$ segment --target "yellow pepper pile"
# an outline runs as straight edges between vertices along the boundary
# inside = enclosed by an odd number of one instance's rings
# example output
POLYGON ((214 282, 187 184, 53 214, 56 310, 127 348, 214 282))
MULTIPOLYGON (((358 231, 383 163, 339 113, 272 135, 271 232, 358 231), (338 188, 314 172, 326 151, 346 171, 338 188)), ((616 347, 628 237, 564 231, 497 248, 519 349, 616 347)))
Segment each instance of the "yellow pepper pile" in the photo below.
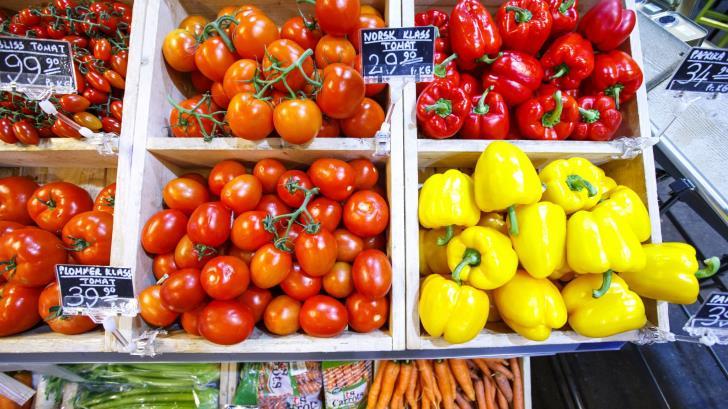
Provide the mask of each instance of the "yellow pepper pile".
POLYGON ((453 343, 464 343, 475 338, 489 321, 500 320, 523 337, 538 341, 546 340, 553 329, 559 329, 568 324, 573 331, 588 337, 604 337, 643 327, 647 321, 642 297, 686 304, 696 302, 699 278, 707 277, 718 271, 719 261, 714 258, 705 261, 706 267, 700 271, 694 247, 681 243, 642 244, 650 239, 651 226, 647 209, 638 194, 605 175, 604 171, 584 158, 571 158, 551 161, 538 172, 525 153, 509 142, 494 141, 479 157, 472 175, 453 169, 428 177, 420 192, 418 213, 420 224, 420 274, 424 277, 420 289, 419 316, 426 333, 453 343))

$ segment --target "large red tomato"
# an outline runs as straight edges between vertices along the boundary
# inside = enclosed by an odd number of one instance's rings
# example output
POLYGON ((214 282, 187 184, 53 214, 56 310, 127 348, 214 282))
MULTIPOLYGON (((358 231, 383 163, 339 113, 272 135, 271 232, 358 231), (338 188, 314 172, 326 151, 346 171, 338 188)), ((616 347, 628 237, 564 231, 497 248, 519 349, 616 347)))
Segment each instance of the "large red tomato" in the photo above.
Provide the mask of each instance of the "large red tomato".
POLYGON ((340 261, 335 263, 330 272, 323 277, 323 289, 330 295, 337 298, 343 298, 348 296, 354 290, 351 273, 351 266, 349 263, 340 261))
POLYGON ((231 234, 231 239, 234 245, 242 250, 251 251, 256 250, 273 239, 273 234, 265 230, 263 222, 267 214, 265 211, 249 211, 241 214, 236 218, 233 224, 231 234))
POLYGON ((339 335, 346 327, 348 320, 348 316, 346 308, 338 301, 330 296, 322 295, 316 295, 306 300, 301 309, 299 317, 299 321, 302 329, 309 335, 319 337, 333 337, 339 335))
POLYGON ((174 257, 175 263, 179 269, 186 268, 192 268, 201 269, 207 261, 213 258, 218 254, 218 250, 216 248, 194 243, 187 235, 184 235, 177 245, 175 249, 174 257))
POLYGON ((272 243, 268 243, 257 250, 250 264, 251 276, 252 281, 257 287, 266 289, 273 287, 283 281, 290 272, 292 268, 293 262, 290 253, 278 249, 272 243))
POLYGON ((314 50, 322 35, 316 21, 312 19, 311 20, 305 19, 301 16, 297 16, 291 18, 285 22, 281 28, 280 36, 282 38, 291 40, 295 42, 305 50, 310 49, 314 50))
POLYGON ((378 171, 373 162, 367 159, 356 159, 348 162, 353 169, 355 178, 354 186, 356 190, 372 189, 377 184, 378 178, 378 171))
POLYGON ((238 23, 233 33, 232 37, 237 53, 241 58, 259 61, 265 57, 266 51, 266 47, 271 43, 279 38, 278 25, 263 13, 251 13, 245 16, 240 16, 238 23))
POLYGON ((391 264, 387 256, 381 250, 370 249, 362 252, 357 256, 353 263, 352 274, 353 282, 357 292, 372 299, 384 297, 389 291, 391 287, 392 277, 392 271, 391 264))
POLYGON ((28 330, 37 324, 42 319, 38 313, 38 303, 41 292, 41 288, 34 288, 26 287, 13 283, 6 283, 0 289, 0 337, 16 334, 28 330))
POLYGON ((322 86, 316 96, 316 100, 323 113, 331 118, 342 119, 347 118, 353 115, 359 107, 365 96, 365 84, 362 75, 352 67, 344 64, 336 63, 325 67, 323 73, 322 86))
POLYGON ((206 299, 206 294, 202 286, 200 278, 200 271, 193 268, 185 268, 174 273, 161 284, 160 295, 163 305, 172 311, 177 312, 183 312, 191 310, 200 305, 206 299))
POLYGON ((270 102, 256 97, 250 92, 243 92, 235 95, 229 103, 226 118, 233 135, 237 137, 249 140, 257 140, 265 138, 272 133, 274 128, 273 119, 273 107, 270 102))
POLYGON ((233 210, 237 215, 247 211, 252 210, 256 207, 262 196, 262 184, 254 175, 244 174, 236 177, 227 183, 222 190, 220 194, 220 200, 229 208, 233 210))
POLYGON ((319 229, 319 232, 313 234, 305 232, 300 235, 297 240, 295 246, 295 255, 304 272, 313 277, 320 277, 328 273, 331 269, 336 261, 337 253, 337 247, 336 240, 331 232, 325 229, 319 229))
POLYGON ((145 322, 154 327, 167 327, 176 321, 179 315, 179 314, 164 306, 161 300, 160 292, 161 286, 159 285, 153 285, 142 291, 138 297, 140 309, 140 313, 145 322))
POLYGON ((166 184, 162 191, 164 203, 171 209, 176 209, 181 211, 188 215, 192 213, 199 205, 209 201, 210 197, 207 187, 198 181, 191 178, 180 178, 173 179, 166 184))
POLYGON ((0 237, 0 262, 3 266, 4 276, 7 281, 30 287, 44 286, 55 279, 55 265, 67 262, 68 256, 63 243, 52 233, 36 228, 30 227, 12 231, 0 237))
POLYGON ((386 201, 377 193, 371 190, 362 190, 355 193, 349 198, 344 206, 343 221, 346 228, 353 233, 364 238, 378 235, 386 229, 389 223, 389 208, 386 201))
POLYGON ((12 221, 27 225, 34 222, 28 212, 27 203, 31 198, 38 186, 34 181, 26 177, 15 176, 0 179, 0 220, 5 221, 12 221))
POLYGON ((33 194, 32 198, 28 200, 27 205, 29 215, 38 226, 43 229, 55 233, 59 233, 65 224, 69 220, 77 214, 91 210, 93 207, 93 201, 87 191, 80 187, 71 183, 65 182, 52 182, 37 189, 33 194))
POLYGON ((342 37, 351 32, 359 25, 360 5, 360 0, 317 0, 315 8, 315 15, 322 30, 326 33, 342 37))
POLYGON ((142 229, 141 238, 142 247, 149 253, 154 254, 159 254, 172 253, 181 239, 186 233, 188 218, 181 210, 167 209, 156 213, 149 218, 142 229))
POLYGON ((200 72, 212 81, 218 82, 222 82, 226 71, 238 58, 226 45, 224 41, 218 36, 209 38, 199 45, 194 56, 195 65, 200 72))
POLYGON ((360 46, 361 28, 382 28, 386 27, 386 24, 382 17, 376 14, 361 13, 359 17, 359 21, 357 26, 352 32, 348 33, 347 37, 349 38, 357 53, 360 53, 360 46))
POLYGON ((336 201, 323 197, 319 197, 310 202, 307 208, 312 217, 316 222, 320 223, 321 227, 332 232, 337 228, 341 220, 342 210, 341 205, 336 201))
POLYGON ((351 328, 358 332, 370 332, 380 328, 384 325, 388 318, 389 308, 389 302, 386 297, 374 299, 371 299, 359 293, 355 293, 347 297, 346 304, 349 320, 349 324, 351 328))
POLYGON ((297 208, 302 204, 305 199, 305 193, 301 190, 296 190, 292 192, 289 190, 289 186, 296 184, 300 187, 307 189, 312 189, 313 185, 307 174, 299 170, 289 170, 282 174, 278 180, 276 188, 278 196, 284 203, 293 208, 297 208))
POLYGON ((214 299, 223 300, 228 300, 236 298, 243 294, 247 290, 250 280, 250 272, 247 264, 242 260, 236 257, 228 256, 218 256, 208 262, 203 268, 201 272, 201 284, 207 294, 214 299))
POLYGON ((267 289, 262 289, 252 285, 237 299, 249 308, 253 314, 256 323, 261 319, 267 306, 273 298, 271 291, 267 289))
POLYGON ((195 243, 211 247, 217 247, 225 243, 230 236, 232 215, 229 209, 222 202, 209 202, 199 206, 194 210, 189 219, 187 226, 187 235, 195 243))
POLYGON ((253 175, 257 177, 261 181, 264 193, 275 193, 278 180, 286 171, 285 167, 279 160, 267 158, 261 160, 256 163, 253 169, 253 175))
POLYGON ((323 158, 313 162, 309 168, 308 175, 312 183, 320 189, 321 194, 332 200, 338 201, 342 201, 346 199, 352 194, 354 187, 355 177, 353 168, 347 163, 341 160, 328 158, 323 158))
POLYGON ((385 113, 381 106, 375 101, 369 98, 364 98, 361 102, 359 106, 351 116, 340 121, 341 130, 345 136, 353 138, 372 138, 380 129, 385 119, 385 113))
POLYGON ((253 314, 248 307, 236 300, 221 301, 219 300, 213 300, 198 314, 198 332, 207 340, 217 344, 230 345, 244 341, 252 332, 255 322, 253 314))
POLYGON ((341 63, 346 65, 353 66, 355 60, 357 55, 357 51, 350 41, 345 37, 339 37, 328 34, 321 38, 316 47, 315 52, 315 59, 317 68, 323 68, 332 63, 341 63))
POLYGON ((223 88, 228 99, 232 99, 236 94, 244 92, 252 93, 256 93, 254 80, 255 76, 258 71, 258 65, 255 60, 247 59, 242 59, 237 61, 228 68, 223 79, 223 88))
POLYGON ((334 232, 334 236, 337 242, 337 261, 352 262, 355 258, 363 249, 363 239, 344 229, 339 229, 334 232))
POLYGON ((244 165, 237 161, 233 160, 223 160, 215 165, 210 172, 208 179, 209 188, 211 193, 219 196, 224 186, 234 178, 240 175, 246 174, 246 169, 244 165))
POLYGON ((301 303, 297 300, 287 295, 279 295, 270 302, 267 306, 264 313, 264 323, 267 329, 274 334, 279 335, 288 335, 296 332, 299 328, 299 316, 301 308, 301 303))
POLYGON ((97 211, 91 211, 80 213, 69 220, 62 229, 62 239, 70 253, 79 264, 88 265, 109 265, 110 259, 113 225, 114 219, 110 213, 97 211))
POLYGON ((261 198, 257 205, 255 210, 264 212, 274 217, 290 213, 291 209, 277 196, 273 194, 264 194, 261 198))
POLYGON ((322 285, 322 279, 319 277, 312 277, 303 272, 299 264, 294 263, 291 271, 285 279, 280 284, 281 289, 289 296, 299 301, 303 301, 310 297, 319 293, 322 285))
POLYGON ((96 197, 94 201, 94 210, 108 213, 112 215, 114 214, 115 199, 116 193, 116 183, 112 183, 100 191, 96 197))
POLYGON ((94 329, 97 325, 89 317, 81 315, 74 315, 66 316, 60 315, 61 310, 60 305, 60 292, 58 283, 54 282, 50 284, 41 292, 38 304, 38 313, 43 320, 48 324, 52 331, 68 335, 74 335, 84 333, 94 329))
POLYGON ((0 221, 0 237, 1 237, 7 233, 26 227, 25 225, 16 222, 10 221, 0 221))
POLYGON ((322 114, 317 104, 313 101, 309 99, 304 98, 302 99, 286 99, 276 105, 274 112, 274 127, 279 136, 288 143, 297 144, 303 144, 308 142, 317 136, 322 124, 322 114))
POLYGON ((198 317, 201 312, 208 304, 204 303, 194 309, 181 314, 180 323, 185 331, 189 334, 197 336, 200 336, 198 325, 198 317))
POLYGON ((159 254, 154 257, 152 269, 155 277, 158 281, 161 278, 166 275, 170 275, 180 269, 175 264, 174 253, 168 253, 166 254, 159 254))

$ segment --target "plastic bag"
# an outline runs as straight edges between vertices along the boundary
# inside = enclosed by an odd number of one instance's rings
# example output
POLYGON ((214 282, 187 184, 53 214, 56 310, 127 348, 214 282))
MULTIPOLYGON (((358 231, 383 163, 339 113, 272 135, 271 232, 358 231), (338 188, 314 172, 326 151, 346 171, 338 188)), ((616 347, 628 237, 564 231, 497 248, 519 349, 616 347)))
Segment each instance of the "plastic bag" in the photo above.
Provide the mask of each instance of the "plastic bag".
POLYGON ((326 409, 352 409, 365 408, 367 391, 372 375, 372 361, 353 361, 349 362, 333 361, 327 361, 322 363, 326 409))
POLYGON ((265 409, 319 409, 323 407, 321 398, 322 382, 320 364, 316 362, 275 362, 273 363, 246 363, 241 365, 240 382, 234 400, 235 405, 265 409))

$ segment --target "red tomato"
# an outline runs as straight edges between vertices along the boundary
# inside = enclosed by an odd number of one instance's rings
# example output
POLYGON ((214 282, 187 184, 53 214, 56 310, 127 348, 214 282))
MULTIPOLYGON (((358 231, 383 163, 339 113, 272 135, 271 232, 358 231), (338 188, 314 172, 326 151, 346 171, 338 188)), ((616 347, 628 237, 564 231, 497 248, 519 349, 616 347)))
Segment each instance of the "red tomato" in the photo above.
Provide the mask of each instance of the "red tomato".
POLYGON ((212 169, 208 178, 208 184, 211 193, 219 196, 225 184, 229 182, 237 176, 246 174, 246 169, 244 165, 237 161, 233 160, 224 160, 217 163, 212 169))
POLYGON ((200 205, 210 200, 210 196, 206 187, 201 183, 195 180, 187 178, 175 178, 168 182, 163 189, 162 194, 164 202, 170 209, 177 209, 188 215, 189 215, 200 205))
POLYGON ((326 33, 342 37, 356 29, 359 23, 360 7, 360 0, 317 0, 315 7, 315 15, 322 30, 326 33))
POLYGON ((352 262, 356 257, 364 248, 363 240, 347 230, 343 229, 334 230, 334 236, 337 243, 337 261, 352 262))
POLYGON ((252 281, 257 287, 267 289, 279 284, 291 271, 293 263, 290 253, 277 249, 272 243, 268 243, 258 249, 253 257, 250 266, 252 281))
POLYGON ((246 263, 242 260, 236 257, 228 256, 218 256, 206 263, 201 272, 201 280, 202 286, 207 294, 211 297, 218 300, 230 300, 238 297, 244 293, 247 289, 250 281, 250 272, 246 263))
POLYGON ((201 311, 205 308, 207 304, 203 303, 195 309, 182 313, 180 321, 182 328, 189 334, 197 336, 201 336, 198 329, 198 318, 201 311))
POLYGON ((206 299, 206 294, 201 284, 200 275, 200 270, 192 268, 183 268, 174 273, 161 284, 160 293, 161 300, 164 306, 170 310, 176 312, 183 312, 191 310, 200 305, 206 299))
MULTIPOLYGON (((100 118, 102 125, 102 130, 105 132, 109 132, 114 133, 118 135, 121 131, 121 123, 118 119, 111 117, 105 116, 101 116, 100 118)), ((54 126, 55 128, 55 123, 54 126)))
POLYGON ((176 321, 179 315, 162 304, 160 293, 161 287, 160 285, 154 285, 147 288, 140 293, 138 298, 140 309, 140 313, 145 322, 154 327, 167 327, 176 321))
POLYGON ((115 100, 110 103, 109 107, 109 111, 114 119, 121 121, 123 117, 123 102, 119 100, 115 100))
POLYGON ((54 282, 44 288, 40 295, 38 303, 38 314, 54 332, 61 333, 67 335, 74 335, 84 333, 93 329, 97 326, 89 317, 81 315, 71 315, 65 316, 61 315, 60 300, 61 296, 58 283, 54 282))
POLYGON ((309 212, 316 222, 320 223, 321 227, 331 232, 333 232, 338 226, 341 220, 342 210, 341 205, 337 202, 325 197, 319 197, 310 202, 307 208, 309 212))
POLYGON ((116 183, 112 183, 100 191, 96 197, 94 201, 94 210, 108 213, 112 215, 114 214, 114 210, 116 190, 116 183))
POLYGON ((126 77, 128 64, 128 50, 122 50, 112 56, 111 61, 111 68, 118 73, 124 77, 126 77))
POLYGON ((194 34, 184 29, 174 29, 165 36, 162 46, 162 50, 165 61, 176 71, 181 72, 194 72, 197 68, 195 60, 196 51, 198 44, 194 34))
POLYGON ((379 250, 369 249, 362 252, 358 255, 354 261, 352 269, 352 275, 354 286, 359 293, 372 299, 384 297, 389 291, 391 287, 392 275, 392 271, 391 264, 386 254, 379 250))
POLYGON ((223 301, 215 300, 209 303, 200 313, 198 317, 198 332, 207 340, 217 344, 226 345, 231 345, 244 341, 252 332, 255 322, 253 314, 248 307, 236 300, 223 301))
POLYGON ((288 39, 294 41, 305 50, 310 49, 314 50, 318 42, 322 36, 321 32, 315 20, 313 19, 306 19, 302 16, 297 16, 291 18, 285 22, 281 28, 280 37, 284 39, 288 39))
MULTIPOLYGON (((263 59, 262 68, 266 80, 273 80, 281 76, 281 72, 272 68, 275 65, 282 69, 289 67, 295 63, 306 51, 293 41, 285 39, 278 39, 269 44, 266 50, 266 54, 263 59)), ((286 76, 285 81, 278 81, 273 86, 274 88, 285 92, 289 88, 295 92, 302 89, 307 82, 299 69, 295 69, 286 76)), ((301 65, 306 75, 311 79, 314 69, 314 64, 313 59, 309 56, 302 61, 301 65)))
POLYGON ((252 260, 254 253, 253 251, 249 251, 241 249, 231 244, 228 248, 224 254, 229 256, 236 257, 240 259, 246 263, 248 266, 252 260))
POLYGON ((0 237, 6 234, 19 229, 25 228, 26 226, 22 224, 16 222, 10 221, 0 221, 0 237))
POLYGON ((299 170, 289 170, 282 174, 278 180, 276 188, 278 196, 284 203, 293 208, 298 208, 303 202, 305 198, 305 193, 301 190, 292 191, 288 189, 294 185, 307 189, 312 189, 313 185, 307 174, 299 170))
POLYGON ((15 136, 20 143, 28 145, 37 145, 40 141, 40 137, 37 129, 30 120, 26 119, 22 119, 13 123, 13 131, 15 136))
POLYGON ((315 48, 315 59, 317 68, 323 68, 330 64, 337 63, 341 63, 346 65, 353 66, 357 53, 355 48, 350 41, 343 37, 338 37, 327 34, 320 39, 315 48))
POLYGON ((111 92, 111 85, 108 79, 103 76, 103 74, 90 70, 85 76, 84 76, 89 85, 95 89, 102 92, 107 94, 111 92))
POLYGON ((355 50, 360 54, 360 46, 361 28, 382 28, 386 27, 386 24, 382 17, 376 14, 366 14, 362 13, 359 17, 358 25, 352 32, 348 33, 347 37, 349 38, 355 50))
POLYGON ((279 38, 279 32, 276 23, 264 14, 260 13, 252 13, 237 19, 238 23, 232 34, 232 38, 237 52, 240 58, 261 61, 265 56, 267 46, 279 38))
POLYGON ((191 71, 190 74, 190 79, 195 90, 199 93, 204 93, 210 91, 213 83, 210 79, 206 77, 198 71, 191 71))
POLYGON ((199 173, 193 172, 189 172, 179 176, 179 178, 186 179, 190 179, 194 180, 198 182, 203 186, 207 186, 208 181, 209 180, 199 173))
POLYGON ((313 162, 309 168, 308 175, 312 183, 320 189, 321 194, 332 200, 342 201, 349 197, 353 191, 355 181, 353 168, 347 163, 338 159, 324 158, 313 162))
POLYGON ((330 118, 326 116, 323 116, 321 128, 317 136, 319 138, 334 138, 340 136, 340 130, 339 121, 336 119, 330 118))
MULTIPOLYGON (((87 99, 93 104, 102 104, 108 101, 108 94, 98 89, 92 87, 88 87, 82 92, 82 96, 87 99)), ((79 136, 72 136, 78 139, 81 137, 79 136)), ((101 78, 105 81, 103 77, 101 78)), ((60 123, 63 124, 63 122, 60 123)))
POLYGON ((299 319, 301 327, 306 334, 317 337, 333 337, 339 335, 346 327, 348 320, 348 315, 345 307, 338 301, 330 296, 322 295, 316 295, 306 300, 303 305, 300 312, 299 319))
POLYGON ((243 92, 255 93, 256 92, 254 80, 255 76, 258 71, 258 65, 256 61, 251 59, 242 59, 237 61, 229 67, 225 73, 222 84, 223 84, 224 91, 228 98, 231 99, 237 94, 243 92))
POLYGON ((373 331, 381 328, 387 322, 389 311, 389 302, 386 297, 374 299, 371 299, 359 293, 355 293, 347 297, 346 304, 349 320, 349 325, 353 330, 364 333, 373 331))
POLYGON ((355 190, 371 189, 377 184, 378 178, 378 171, 374 164, 369 159, 355 159, 348 162, 353 169, 355 178, 354 186, 355 190))
POLYGON ((365 96, 365 86, 363 78, 354 68, 347 65, 335 63, 325 67, 323 73, 322 86, 316 97, 316 101, 324 114, 332 118, 341 119, 347 118, 353 115, 359 107, 361 102, 365 96))
POLYGON ((55 279, 55 265, 66 263, 68 256, 63 244, 55 235, 47 231, 32 227, 27 227, 7 233, 0 238, 0 261, 4 267, 3 274, 7 281, 30 287, 44 286, 55 279))
POLYGON ((210 90, 212 99, 215 104, 223 109, 227 109, 230 101, 230 99, 226 94, 224 90, 223 86, 221 82, 214 82, 212 85, 210 90))
POLYGON ((209 38, 199 45, 195 52, 194 57, 195 65, 200 72, 212 81, 219 82, 223 81, 225 72, 238 58, 226 45, 224 41, 218 36, 209 38))
POLYGON ((374 100, 365 97, 361 102, 359 106, 351 116, 340 121, 341 129, 345 136, 355 138, 372 138, 380 129, 385 119, 385 113, 381 106, 374 100))
POLYGON ((13 127, 13 123, 10 119, 6 118, 0 118, 0 140, 6 143, 10 144, 14 144, 18 142, 18 140, 14 132, 13 127))
POLYGON ((152 269, 155 277, 158 281, 160 279, 165 275, 170 275, 175 272, 179 270, 175 262, 174 253, 168 253, 166 254, 159 254, 154 257, 152 269))
POLYGON ((89 100, 84 97, 80 95, 72 94, 68 94, 60 97, 58 101, 61 109, 70 113, 76 113, 85 111, 91 104, 89 100))
POLYGON ((264 193, 272 193, 276 192, 276 186, 279 179, 286 171, 285 166, 279 161, 275 159, 271 159, 263 159, 257 162, 254 167, 252 173, 261 181, 264 193))
POLYGON ((281 289, 289 296, 299 301, 303 301, 319 293, 322 285, 322 279, 319 277, 312 277, 303 272, 299 264, 294 263, 291 271, 285 279, 280 284, 281 289))
POLYGON ((273 240, 273 234, 265 230, 263 222, 267 214, 262 211, 249 211, 243 213, 236 218, 233 224, 230 238, 234 245, 239 248, 246 251, 255 251, 265 244, 273 240))
POLYGON ((177 244, 186 233, 188 218, 182 211, 173 209, 168 209, 157 212, 148 219, 143 228, 141 236, 141 242, 143 247, 148 253, 155 254, 159 254, 172 253, 177 246, 177 244))
POLYGON ((220 194, 220 200, 229 208, 233 210, 237 215, 247 211, 255 209, 261 198, 262 194, 262 184, 254 175, 244 174, 236 177, 227 183, 222 190, 220 194))
MULTIPOLYGON (((200 116, 196 117, 193 115, 179 111, 175 106, 171 111, 169 119, 171 133, 175 137, 194 137, 198 138, 208 136, 212 136, 217 130, 215 124, 211 119, 200 116)), ((211 98, 203 99, 201 94, 177 103, 180 107, 200 115, 212 115, 215 119, 219 120, 223 119, 221 114, 217 113, 220 109, 211 98)))
POLYGON ((277 133, 284 141, 294 144, 303 144, 308 142, 317 136, 322 124, 322 114, 317 104, 313 100, 302 98, 304 99, 288 99, 284 100, 277 105, 274 110, 274 126, 277 133))
POLYGON ((91 40, 92 52, 95 58, 102 61, 106 62, 110 60, 111 56, 111 44, 108 39, 101 37, 91 40))
POLYGON ((333 267, 323 278, 323 289, 330 295, 337 298, 343 298, 348 296, 354 290, 351 272, 351 265, 346 262, 336 262, 333 267))
POLYGON ((324 275, 330 271, 336 261, 337 251, 336 239, 327 229, 320 229, 318 233, 312 234, 304 232, 298 238, 295 245, 295 255, 304 272, 313 277, 319 277, 324 275))
POLYGON ((38 305, 41 292, 41 288, 35 288, 25 287, 15 283, 6 283, 0 289, 1 298, 0 299, 0 337, 4 337, 25 331, 35 326, 41 319, 38 313, 38 305))
POLYGON ((281 200, 277 196, 273 194, 264 194, 261 198, 257 205, 255 210, 262 211, 273 216, 273 217, 290 213, 291 209, 281 200))
POLYGON ((261 319, 267 306, 273 298, 272 294, 270 290, 258 288, 252 285, 237 299, 249 308, 253 314, 256 323, 261 319))
POLYGON ((106 212, 92 211, 88 211, 77 215, 70 219, 63 227, 61 236, 66 247, 70 253, 79 264, 86 265, 109 265, 110 259, 113 224, 114 220, 112 215, 106 212))
POLYGON ((188 268, 192 268, 201 269, 205 263, 217 255, 218 251, 217 249, 200 244, 195 244, 186 234, 179 241, 175 249, 175 262, 179 269, 188 268))
POLYGON ((32 198, 33 194, 38 188, 38 184, 29 178, 20 176, 12 176, 10 177, 0 178, 0 220, 17 222, 26 225, 33 223, 33 220, 28 212, 27 204, 32 198))
POLYGON ((279 295, 269 303, 265 310, 263 318, 265 326, 271 333, 278 335, 289 335, 298 331, 299 327, 299 317, 301 306, 300 302, 286 295, 279 295))
POLYGON ((201 205, 196 208, 190 216, 187 226, 187 234, 192 241, 198 244, 202 244, 209 247, 218 247, 225 243, 230 236, 232 215, 231 211, 222 202, 209 202, 201 205))
POLYGON ((268 101, 257 98, 250 91, 237 94, 231 99, 226 116, 231 131, 234 136, 249 140, 257 140, 265 138, 271 134, 274 129, 273 116, 273 105, 268 101))
POLYGON ((369 237, 378 235, 384 231, 389 223, 389 209, 385 200, 378 194, 371 190, 362 190, 353 194, 349 199, 344 206, 343 220, 346 228, 353 233, 361 237, 369 237))

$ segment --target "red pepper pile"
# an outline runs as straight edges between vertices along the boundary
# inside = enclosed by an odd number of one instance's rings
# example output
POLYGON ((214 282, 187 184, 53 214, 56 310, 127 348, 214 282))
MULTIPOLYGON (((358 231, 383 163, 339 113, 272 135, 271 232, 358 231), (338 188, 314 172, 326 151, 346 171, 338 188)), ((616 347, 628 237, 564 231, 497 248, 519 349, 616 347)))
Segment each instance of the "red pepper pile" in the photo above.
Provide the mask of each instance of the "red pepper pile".
MULTIPOLYGON (((74 0, 55 0, 44 6, 29 6, 13 14, 0 9, 0 35, 60 40, 71 42, 76 73, 77 94, 51 96, 51 100, 59 111, 70 117, 78 124, 97 132, 102 131, 120 134, 123 106, 122 100, 124 92, 128 58, 128 47, 132 10, 131 6, 122 2, 104 1, 85 2, 74 0)), ((41 110, 36 101, 28 100, 21 94, 10 92, 0 92, 0 140, 7 143, 18 143, 37 146, 41 138, 59 137, 64 138, 83 138, 77 131, 60 120, 46 114, 41 110)))
POLYGON ((621 0, 603 0, 587 11, 579 22, 576 0, 507 0, 500 6, 494 18, 478 0, 460 0, 449 15, 439 10, 429 10, 416 14, 416 26, 434 25, 439 33, 435 43, 435 80, 431 83, 418 83, 417 117, 419 130, 424 136, 437 139, 450 138, 456 135, 468 139, 486 139, 581 140, 604 141, 613 139, 622 122, 620 105, 632 98, 644 80, 641 69, 628 54, 616 49, 627 39, 635 25, 635 11, 624 9, 621 0))
POLYGON ((55 264, 109 265, 110 257, 116 184, 109 185, 100 191, 94 201, 86 190, 72 183, 60 181, 53 182, 40 186, 30 178, 18 176, 0 178, 0 281, 0 337, 12 335, 31 329, 44 319, 52 331, 68 335, 80 334, 94 329, 97 325, 89 318, 81 315, 61 316, 59 287, 56 281, 55 264))

